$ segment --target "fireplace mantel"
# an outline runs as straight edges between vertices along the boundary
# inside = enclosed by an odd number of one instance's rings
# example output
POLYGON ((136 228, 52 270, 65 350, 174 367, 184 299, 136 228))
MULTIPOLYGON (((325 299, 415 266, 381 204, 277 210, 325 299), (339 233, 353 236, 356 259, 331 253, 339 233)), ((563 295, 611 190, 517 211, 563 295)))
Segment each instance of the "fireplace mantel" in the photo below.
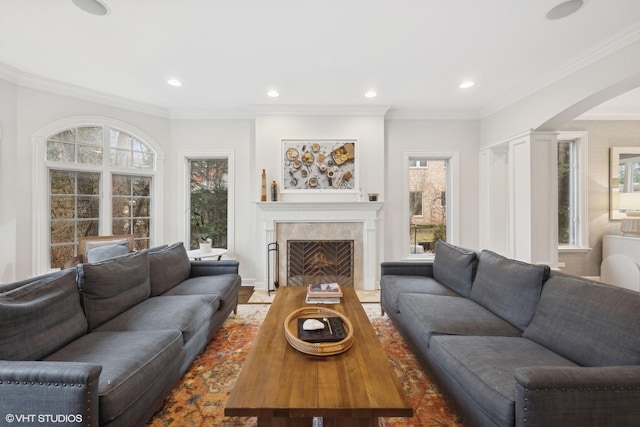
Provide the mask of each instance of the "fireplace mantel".
POLYGON ((264 271, 258 273, 256 278, 262 277, 265 290, 270 279, 266 277, 267 265, 267 244, 275 241, 276 237, 275 231, 278 223, 305 222, 316 222, 321 223, 344 222, 361 223, 363 228, 363 243, 362 288, 366 290, 372 290, 376 289, 378 265, 378 254, 381 250, 378 246, 379 219, 384 203, 380 202, 255 202, 262 224, 258 229, 262 241, 257 256, 264 260, 264 271))
POLYGON ((256 204, 261 211, 266 212, 300 211, 371 211, 376 212, 382 208, 384 202, 256 202, 256 204))

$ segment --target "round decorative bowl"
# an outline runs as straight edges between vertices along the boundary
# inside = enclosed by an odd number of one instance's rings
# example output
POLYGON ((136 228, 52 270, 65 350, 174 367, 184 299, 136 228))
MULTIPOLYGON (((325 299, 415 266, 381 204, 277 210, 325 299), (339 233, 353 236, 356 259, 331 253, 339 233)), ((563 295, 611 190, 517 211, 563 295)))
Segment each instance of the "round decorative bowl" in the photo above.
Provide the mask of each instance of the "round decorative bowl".
POLYGON ((294 311, 288 315, 284 322, 285 337, 290 345, 302 353, 319 356, 328 356, 342 353, 349 349, 353 343, 353 326, 347 317, 340 313, 334 310, 322 307, 304 307, 294 311), (298 319, 315 318, 325 318, 338 317, 342 320, 344 329, 346 333, 346 337, 340 341, 334 342, 311 343, 298 338, 298 319))

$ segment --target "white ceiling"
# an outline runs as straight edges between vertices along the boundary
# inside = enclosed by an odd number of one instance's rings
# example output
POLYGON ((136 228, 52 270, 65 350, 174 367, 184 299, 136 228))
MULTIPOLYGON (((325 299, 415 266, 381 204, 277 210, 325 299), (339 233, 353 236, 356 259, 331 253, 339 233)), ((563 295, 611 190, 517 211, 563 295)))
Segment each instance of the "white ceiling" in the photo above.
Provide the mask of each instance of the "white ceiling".
MULTIPOLYGON (((172 113, 203 111, 238 112, 254 105, 384 105, 401 112, 465 115, 482 117, 547 84, 626 35, 640 32, 640 0, 586 0, 583 8, 570 17, 553 22, 544 17, 560 0, 105 0, 111 13, 100 18, 79 10, 70 0, 0 0, 0 60, 22 79, 32 80, 36 76, 165 109, 172 113), (457 87, 465 79, 474 79, 477 85, 464 91, 457 87), (178 78, 184 83, 180 89, 166 85, 168 78, 178 78), (378 91, 377 99, 364 98, 364 92, 372 88, 378 91), (272 100, 265 93, 275 87, 281 97, 272 100)), ((640 107, 640 95, 621 102, 640 107)))

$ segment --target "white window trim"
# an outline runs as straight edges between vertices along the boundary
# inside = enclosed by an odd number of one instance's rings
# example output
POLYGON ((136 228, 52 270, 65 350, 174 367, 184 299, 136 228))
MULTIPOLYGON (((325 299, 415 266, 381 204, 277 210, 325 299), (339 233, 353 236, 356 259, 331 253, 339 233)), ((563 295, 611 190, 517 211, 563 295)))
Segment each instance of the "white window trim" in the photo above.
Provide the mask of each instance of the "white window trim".
POLYGON ((235 151, 207 151, 199 150, 197 151, 179 151, 177 154, 177 162, 178 179, 177 188, 177 210, 176 217, 177 229, 180 234, 179 239, 185 242, 186 250, 190 239, 190 222, 186 218, 190 218, 189 193, 190 189, 189 160, 222 159, 228 159, 228 188, 227 231, 227 256, 233 259, 235 252, 235 225, 234 221, 235 215, 235 166, 235 151))
POLYGON ((558 245, 558 251, 563 253, 578 252, 585 252, 590 250, 589 243, 588 210, 588 133, 585 131, 560 131, 557 135, 557 141, 575 141, 575 150, 577 165, 577 179, 575 192, 578 199, 576 206, 578 220, 575 245, 558 245))
MULTIPOLYGON (((32 137, 33 185, 34 190, 32 199, 33 209, 32 235, 33 239, 31 268, 33 276, 42 274, 49 270, 49 248, 50 244, 49 223, 49 168, 66 169, 75 171, 104 172, 103 166, 73 163, 57 162, 46 161, 47 143, 47 138, 66 129, 87 126, 101 126, 105 128, 114 128, 125 132, 149 145, 155 151, 155 164, 153 170, 113 168, 109 169, 109 173, 117 173, 153 176, 153 183, 151 211, 152 221, 150 246, 163 241, 163 193, 164 152, 156 141, 143 131, 125 122, 109 118, 94 116, 78 116, 64 119, 53 122, 36 131, 32 137)), ((101 216, 111 205, 111 199, 104 194, 110 194, 111 183, 104 180, 100 195, 102 203, 101 216)), ((105 225, 106 230, 100 231, 104 234, 109 234, 111 230, 111 223, 105 225)), ((102 155, 110 156, 108 152, 102 155)))
POLYGON ((455 151, 405 151, 403 154, 403 197, 402 242, 404 255, 403 258, 409 260, 426 260, 433 259, 434 254, 410 254, 410 246, 409 229, 409 168, 409 159, 412 157, 419 157, 428 158, 428 160, 448 160, 447 170, 446 225, 448 242, 455 245, 459 245, 459 152, 455 151))

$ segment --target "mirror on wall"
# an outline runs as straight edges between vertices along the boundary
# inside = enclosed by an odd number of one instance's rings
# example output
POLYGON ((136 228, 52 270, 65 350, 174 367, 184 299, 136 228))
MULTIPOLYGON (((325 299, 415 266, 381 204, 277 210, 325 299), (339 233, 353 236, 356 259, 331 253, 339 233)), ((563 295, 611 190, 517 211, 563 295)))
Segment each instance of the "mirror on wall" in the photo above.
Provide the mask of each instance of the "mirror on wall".
POLYGON ((627 209, 634 209, 636 207, 627 204, 640 198, 640 147, 612 147, 610 150, 610 179, 609 183, 610 199, 610 219, 615 220, 623 219, 626 215, 625 213, 627 209))

